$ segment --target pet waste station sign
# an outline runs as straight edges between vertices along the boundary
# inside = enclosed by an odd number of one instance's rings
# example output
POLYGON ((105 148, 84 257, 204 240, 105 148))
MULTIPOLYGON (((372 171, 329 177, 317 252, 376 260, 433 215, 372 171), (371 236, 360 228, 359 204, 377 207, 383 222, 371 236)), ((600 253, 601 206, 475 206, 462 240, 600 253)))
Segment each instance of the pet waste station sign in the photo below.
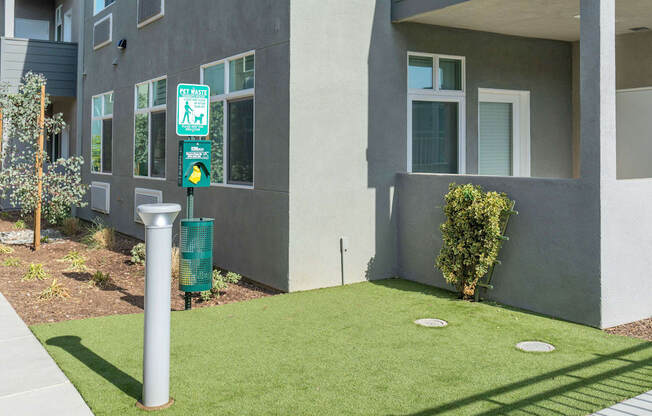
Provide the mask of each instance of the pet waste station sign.
POLYGON ((211 142, 207 140, 179 140, 178 167, 178 185, 182 187, 205 187, 210 186, 211 152, 211 142))
POLYGON ((209 86, 205 85, 189 84, 178 84, 177 89, 177 120, 176 125, 177 135, 182 136, 207 136, 209 133, 209 103, 210 91, 209 86))

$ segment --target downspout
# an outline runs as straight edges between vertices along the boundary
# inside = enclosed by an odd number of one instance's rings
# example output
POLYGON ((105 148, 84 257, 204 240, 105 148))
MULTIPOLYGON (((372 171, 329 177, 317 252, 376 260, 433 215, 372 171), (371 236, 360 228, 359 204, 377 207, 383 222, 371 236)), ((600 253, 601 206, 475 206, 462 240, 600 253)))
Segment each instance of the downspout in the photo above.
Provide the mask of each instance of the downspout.
MULTIPOLYGON (((84 99, 83 88, 84 82, 83 78, 84 70, 84 53, 85 15, 85 0, 78 0, 79 7, 78 14, 78 45, 77 68, 76 104, 75 155, 78 156, 82 156, 82 137, 83 115, 84 99)), ((76 217, 78 213, 77 207, 73 207, 72 215, 76 217)))

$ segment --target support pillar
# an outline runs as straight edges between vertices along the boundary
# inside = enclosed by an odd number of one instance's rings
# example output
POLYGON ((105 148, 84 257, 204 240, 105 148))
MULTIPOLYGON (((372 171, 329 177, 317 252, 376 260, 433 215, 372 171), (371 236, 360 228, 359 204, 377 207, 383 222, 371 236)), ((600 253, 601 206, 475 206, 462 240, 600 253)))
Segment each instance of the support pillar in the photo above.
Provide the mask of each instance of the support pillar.
POLYGON ((15 37, 15 0, 4 0, 4 37, 15 37))

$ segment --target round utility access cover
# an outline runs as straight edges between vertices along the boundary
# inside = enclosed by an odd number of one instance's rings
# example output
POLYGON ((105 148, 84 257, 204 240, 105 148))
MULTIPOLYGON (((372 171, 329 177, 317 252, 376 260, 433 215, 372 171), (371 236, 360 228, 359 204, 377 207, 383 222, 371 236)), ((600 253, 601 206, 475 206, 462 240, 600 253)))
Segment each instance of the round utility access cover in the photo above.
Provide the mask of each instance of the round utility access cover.
POLYGON ((552 345, 544 342, 536 341, 524 341, 524 342, 517 343, 515 347, 523 351, 530 352, 551 352, 555 350, 555 347, 552 345))
POLYGON ((443 327, 448 325, 449 324, 445 321, 440 319, 429 318, 425 318, 423 319, 419 319, 415 321, 414 320, 415 324, 426 327, 443 327))

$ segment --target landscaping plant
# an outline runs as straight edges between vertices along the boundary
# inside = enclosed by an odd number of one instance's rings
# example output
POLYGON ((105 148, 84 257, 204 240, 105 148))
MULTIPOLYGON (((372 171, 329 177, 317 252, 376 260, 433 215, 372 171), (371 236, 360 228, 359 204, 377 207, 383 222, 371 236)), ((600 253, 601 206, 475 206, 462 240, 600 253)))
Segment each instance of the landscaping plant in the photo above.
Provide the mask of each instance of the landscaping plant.
POLYGON ((484 276, 497 261, 497 257, 502 244, 501 226, 512 208, 513 202, 504 193, 492 192, 486 192, 479 186, 471 184, 458 185, 453 183, 449 185, 449 191, 445 197, 446 204, 444 208, 446 219, 440 227, 443 241, 443 245, 436 262, 436 267, 441 270, 447 282, 455 286, 462 297, 473 295, 477 281, 484 276))
POLYGON ((101 221, 96 219, 87 230, 86 234, 82 240, 83 243, 92 248, 97 248, 112 249, 115 244, 115 230, 112 228, 105 225, 101 221))
POLYGON ((24 221, 23 220, 19 220, 14 223, 13 228, 17 230, 22 230, 26 228, 26 225, 24 221))
POLYGON ((84 272, 88 269, 85 264, 86 258, 77 251, 76 250, 72 250, 59 261, 70 262, 70 267, 67 271, 78 272, 84 272))
POLYGON ((203 301, 207 301, 213 298, 218 298, 220 295, 220 291, 221 291, 227 288, 229 283, 234 284, 238 283, 241 280, 242 276, 238 274, 233 272, 229 272, 224 275, 218 270, 214 270, 212 275, 213 285, 212 289, 206 291, 200 292, 200 296, 203 301))
POLYGON ((81 224, 79 219, 74 217, 66 217, 62 222, 62 231, 65 235, 69 236, 73 236, 78 235, 81 231, 81 224))
POLYGON ((45 270, 42 264, 31 263, 27 271, 23 276, 21 280, 24 281, 31 281, 36 279, 39 280, 45 280, 49 278, 49 274, 45 270))
POLYGON ((66 298, 70 296, 66 288, 59 283, 55 277, 50 285, 46 288, 38 295, 38 299, 45 301, 51 300, 57 298, 66 298))
POLYGON ((8 267, 15 267, 20 265, 21 263, 20 259, 14 258, 6 258, 2 263, 3 266, 8 267))
MULTIPOLYGON (((10 92, 6 87, 0 93, 0 107, 3 111, 4 129, 6 136, 10 138, 3 148, 3 168, 0 174, 0 197, 9 199, 10 203, 20 208, 22 217, 32 215, 37 205, 37 177, 35 167, 39 159, 48 163, 47 169, 43 170, 41 199, 43 218, 51 224, 57 224, 70 215, 71 206, 85 206, 83 199, 87 187, 81 181, 81 168, 84 158, 75 156, 66 159, 62 158, 55 161, 48 160, 47 153, 38 147, 41 86, 47 81, 42 75, 28 72, 23 78, 16 93, 10 92)), ((62 114, 58 113, 44 118, 45 137, 60 133, 65 126, 62 114)), ((50 98, 46 93, 45 102, 46 109, 50 103, 50 98)))
POLYGON ((110 282, 110 274, 108 273, 104 273, 98 270, 91 276, 90 282, 89 280, 89 285, 98 287, 103 288, 110 282))
POLYGON ((141 265, 145 263, 145 258, 146 248, 144 243, 138 243, 132 247, 131 254, 131 263, 136 264, 141 264, 141 265))
POLYGON ((14 248, 11 247, 3 244, 0 244, 0 254, 10 254, 14 252, 14 248))

